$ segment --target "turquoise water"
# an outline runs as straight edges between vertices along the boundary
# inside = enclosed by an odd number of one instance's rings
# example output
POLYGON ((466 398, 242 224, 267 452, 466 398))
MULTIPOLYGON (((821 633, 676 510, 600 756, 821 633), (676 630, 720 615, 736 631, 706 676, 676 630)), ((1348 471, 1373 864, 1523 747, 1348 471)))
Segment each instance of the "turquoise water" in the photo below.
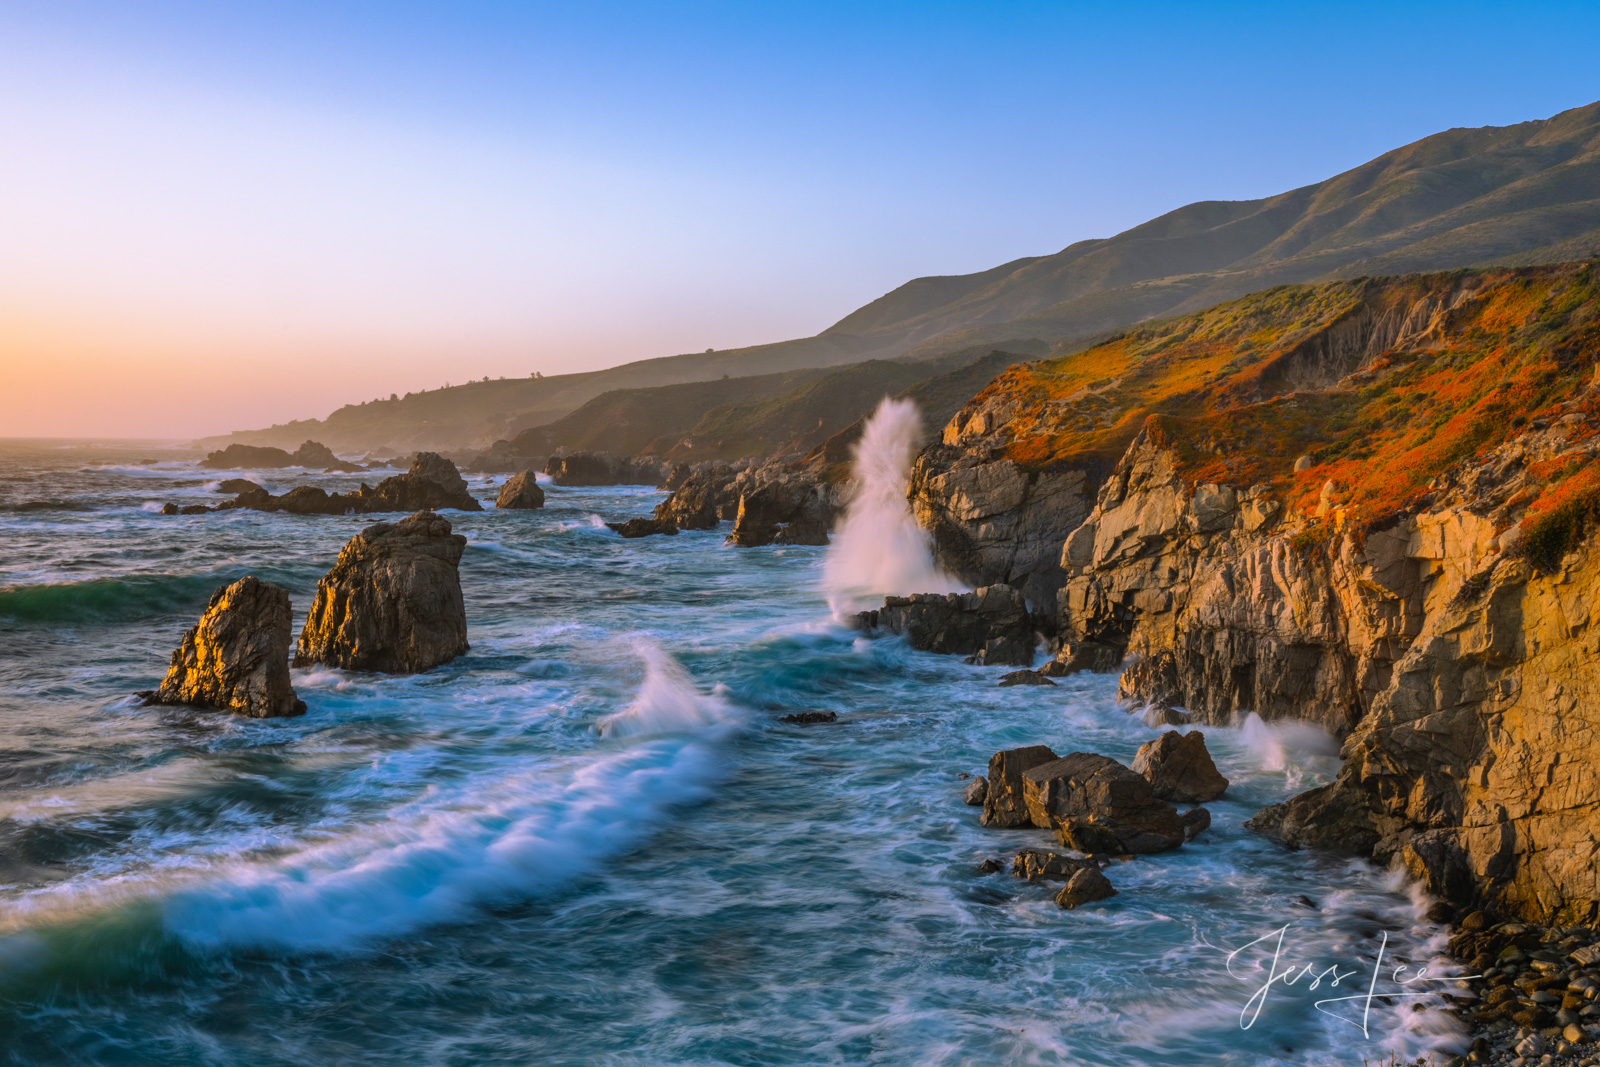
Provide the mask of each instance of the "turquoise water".
MULTIPOLYGON (((139 446, 0 442, 0 1050, 17 1064, 945 1063, 1144 1064, 1356 1063, 1449 1040, 1449 1026, 1426 998, 1373 1004, 1367 1032, 1315 1010, 1303 989, 1275 990, 1249 1030, 1240 1015, 1265 976, 1255 949, 1226 964, 1227 952, 1287 924, 1296 955, 1367 972, 1383 935, 1390 965, 1428 960, 1442 942, 1412 896, 1363 863, 1277 847, 1240 827, 1259 806, 1324 780, 1337 768, 1328 739, 1297 729, 1208 729, 1207 743, 1233 786, 1198 843, 1108 868, 1118 897, 1068 914, 1051 903, 1052 889, 976 870, 980 861, 1050 842, 1043 831, 985 831, 961 799, 962 773, 980 773, 994 749, 1030 743, 1127 759, 1154 733, 1116 706, 1114 678, 1075 677, 1054 688, 995 688, 998 673, 856 634, 832 622, 819 584, 825 548, 724 548, 723 530, 623 541, 600 522, 643 513, 663 496, 650 488, 548 489, 538 513, 445 513, 469 541, 461 566, 473 650, 457 662, 413 678, 296 670, 305 717, 275 722, 140 705, 128 695, 158 682, 170 652, 216 585, 250 572, 288 587, 300 622, 318 578, 365 519, 231 513, 162 517, 159 505, 219 499, 190 452, 139 446), (782 714, 835 710, 837 724, 789 726, 782 714)), ((257 473, 275 491, 299 481, 349 488, 360 478, 257 473)))

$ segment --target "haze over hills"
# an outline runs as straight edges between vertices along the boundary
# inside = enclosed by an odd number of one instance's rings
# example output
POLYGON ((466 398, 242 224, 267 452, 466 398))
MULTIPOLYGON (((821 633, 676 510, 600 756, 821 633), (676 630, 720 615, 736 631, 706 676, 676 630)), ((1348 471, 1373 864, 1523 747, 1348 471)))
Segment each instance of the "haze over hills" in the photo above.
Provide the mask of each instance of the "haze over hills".
POLYGON ((915 279, 866 305, 814 337, 747 348, 664 357, 593 372, 536 379, 485 381, 342 408, 326 418, 206 440, 214 446, 232 441, 293 447, 311 436, 337 449, 481 446, 560 419, 604 392, 718 379, 724 375, 748 381, 743 403, 773 396, 756 379, 777 373, 888 359, 941 361, 925 377, 948 370, 941 357, 1015 338, 1033 338, 1066 352, 1138 322, 1197 310, 1277 284, 1499 264, 1525 265, 1583 258, 1600 250, 1600 102, 1543 119, 1500 128, 1453 129, 1417 141, 1325 181, 1260 200, 1193 203, 1110 238, 1079 242, 1053 255, 1022 258, 976 274, 915 279))

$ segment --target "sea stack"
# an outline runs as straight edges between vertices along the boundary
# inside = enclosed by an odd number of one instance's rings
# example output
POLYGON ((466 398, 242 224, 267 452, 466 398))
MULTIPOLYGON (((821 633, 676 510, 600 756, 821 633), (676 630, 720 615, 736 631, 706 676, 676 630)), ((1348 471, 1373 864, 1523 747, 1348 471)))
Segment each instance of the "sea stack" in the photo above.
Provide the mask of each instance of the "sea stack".
POLYGON ((533 471, 523 471, 508 478, 501 488, 496 501, 496 509, 519 509, 524 510, 542 508, 545 503, 545 493, 538 484, 533 471))
POLYGON ((294 661, 296 667, 319 663, 347 669, 396 673, 417 673, 448 661, 468 650, 464 605, 458 567, 467 538, 451 532, 450 522, 430 511, 421 511, 399 522, 370 525, 346 544, 333 568, 319 582, 316 599, 300 637, 294 661))
POLYGON ((307 705, 296 698, 290 684, 288 659, 291 629, 291 606, 287 591, 249 575, 214 592, 199 622, 189 631, 172 655, 168 672, 158 689, 147 695, 147 703, 215 708, 257 718, 303 715, 307 705))

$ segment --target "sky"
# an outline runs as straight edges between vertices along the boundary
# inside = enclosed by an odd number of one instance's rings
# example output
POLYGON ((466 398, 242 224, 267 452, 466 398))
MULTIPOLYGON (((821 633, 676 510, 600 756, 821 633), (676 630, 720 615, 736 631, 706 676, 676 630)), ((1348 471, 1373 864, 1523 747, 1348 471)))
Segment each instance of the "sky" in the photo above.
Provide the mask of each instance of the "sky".
POLYGON ((1523 122, 1600 99, 1600 4, 870 3, 452 2, 0 0, 0 436, 192 437, 323 415, 342 404, 477 378, 588 370, 644 358, 808 336, 912 277, 973 271, 1116 232, 1196 199, 1251 199, 1314 182, 1443 128, 1523 122))

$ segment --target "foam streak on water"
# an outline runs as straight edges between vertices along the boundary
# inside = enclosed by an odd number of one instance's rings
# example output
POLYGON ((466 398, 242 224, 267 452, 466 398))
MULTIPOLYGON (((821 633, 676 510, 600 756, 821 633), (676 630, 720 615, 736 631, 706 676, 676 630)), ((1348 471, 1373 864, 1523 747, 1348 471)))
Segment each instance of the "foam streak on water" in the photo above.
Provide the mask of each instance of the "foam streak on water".
MULTIPOLYGON (((153 686, 216 582, 256 572, 289 588, 299 621, 342 543, 371 519, 230 513, 163 517, 159 504, 215 500, 214 477, 172 451, 1 447, 0 619, 0 1045, 16 1063, 210 1065, 477 1063, 1333 1065, 1440 1045, 1452 1036, 1445 1015, 1376 1004, 1369 1033, 1313 1010, 1310 996, 1280 989, 1248 1031, 1238 1022, 1264 961, 1227 973, 1228 951, 1284 925, 1295 957, 1361 967, 1386 933, 1390 964, 1426 962, 1443 948, 1419 896, 1363 862, 1281 848, 1242 827, 1261 806, 1328 779, 1338 766, 1329 738, 1299 727, 1255 722, 1204 732, 1230 788, 1197 843, 1107 869, 1120 894, 1105 904, 1063 913, 1050 887, 978 872, 979 861, 1054 843, 1043 830, 985 831, 959 794, 995 749, 1041 743, 1128 760, 1155 732, 1116 706, 1114 679, 1080 675, 1051 688, 996 688, 997 671, 863 637, 831 621, 830 593, 922 591, 940 579, 905 509, 904 473, 915 431, 909 410, 888 404, 870 426, 857 461, 863 490, 835 549, 728 549, 722 529, 627 541, 595 523, 645 513, 662 498, 653 488, 548 489, 542 511, 446 514, 469 541, 461 562, 472 652, 421 676, 391 677, 323 669, 292 672, 308 714, 275 722, 139 704, 129 693, 153 686), (833 710, 834 725, 792 726, 782 715, 833 710)), ((498 487, 474 475, 473 492, 491 498, 498 487)), ((306 479, 336 489, 341 475, 306 479)))

